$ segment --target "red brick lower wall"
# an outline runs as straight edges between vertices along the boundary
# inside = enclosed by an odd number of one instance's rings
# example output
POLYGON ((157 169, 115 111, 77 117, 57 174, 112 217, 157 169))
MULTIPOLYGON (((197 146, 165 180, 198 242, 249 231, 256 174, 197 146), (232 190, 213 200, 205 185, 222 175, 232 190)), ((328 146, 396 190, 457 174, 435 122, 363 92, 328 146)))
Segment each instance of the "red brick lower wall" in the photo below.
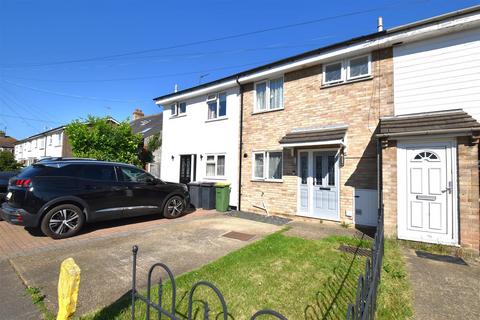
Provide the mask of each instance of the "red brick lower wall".
POLYGON ((385 234, 388 236, 397 236, 397 154, 396 141, 388 141, 388 147, 382 149, 382 173, 383 187, 384 219, 385 234))
POLYGON ((471 138, 463 137, 458 139, 458 145, 457 149, 458 159, 458 181, 459 193, 460 215, 460 241, 461 245, 478 251, 480 248, 480 219, 479 200, 480 196, 479 191, 478 149, 478 145, 469 143, 471 138))

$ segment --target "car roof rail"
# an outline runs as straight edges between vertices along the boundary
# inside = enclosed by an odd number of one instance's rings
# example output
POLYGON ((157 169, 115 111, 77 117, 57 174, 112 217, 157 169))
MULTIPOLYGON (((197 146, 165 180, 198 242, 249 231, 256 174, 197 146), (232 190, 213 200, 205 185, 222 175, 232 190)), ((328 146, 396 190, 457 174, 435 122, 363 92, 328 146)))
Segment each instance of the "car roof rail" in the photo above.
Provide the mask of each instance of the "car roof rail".
POLYGON ((97 161, 97 159, 91 158, 84 158, 66 157, 45 157, 47 158, 43 158, 36 162, 44 162, 61 161, 97 161))

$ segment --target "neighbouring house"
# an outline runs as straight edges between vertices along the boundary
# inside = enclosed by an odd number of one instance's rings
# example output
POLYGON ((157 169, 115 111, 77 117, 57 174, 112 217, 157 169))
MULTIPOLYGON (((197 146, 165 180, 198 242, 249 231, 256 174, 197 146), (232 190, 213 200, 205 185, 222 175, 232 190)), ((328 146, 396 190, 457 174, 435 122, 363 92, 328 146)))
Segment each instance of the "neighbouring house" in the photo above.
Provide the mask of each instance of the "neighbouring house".
POLYGON ((16 161, 26 166, 30 165, 43 158, 50 157, 68 157, 72 156, 72 152, 66 136, 64 133, 65 126, 60 126, 26 138, 16 142, 14 152, 16 161))
MULTIPOLYGON (((133 119, 130 123, 133 132, 137 134, 142 134, 144 141, 144 145, 147 146, 150 140, 156 138, 162 138, 163 114, 164 113, 160 113, 148 116, 145 116, 141 109, 136 109, 133 113, 133 119)), ((153 161, 146 166, 146 170, 152 174, 157 177, 161 177, 161 159, 162 145, 159 148, 153 151, 153 161)))
MULTIPOLYGON (((70 143, 68 142, 68 138, 64 131, 66 126, 59 126, 31 136, 24 139, 20 140, 15 143, 14 153, 16 161, 26 166, 30 165, 43 158, 52 157, 72 157, 72 151, 70 143)), ((119 124, 114 118, 108 118, 113 123, 119 124)))
POLYGON ((170 146, 163 155, 162 178, 181 182, 186 170, 191 177, 218 168, 218 150, 236 146, 237 163, 220 162, 229 168, 229 178, 236 189, 232 194, 241 210, 300 216, 372 226, 376 226, 379 208, 384 207, 385 234, 403 239, 462 246, 478 251, 480 243, 478 141, 480 130, 480 65, 477 60, 480 55, 480 5, 386 30, 379 25, 378 32, 307 52, 195 87, 156 98, 156 103, 164 106, 164 146, 170 146), (236 117, 231 125, 212 130, 210 112, 218 112, 220 93, 233 98, 223 123, 236 117), (196 156, 182 166, 184 159, 191 155, 204 155, 200 164, 196 156), (213 156, 205 162, 205 158, 211 151, 213 156))
POLYGON ((430 24, 425 23, 417 28, 443 28, 450 31, 440 35, 398 44, 393 47, 393 68, 394 115, 381 118, 378 136, 382 143, 383 183, 383 202, 385 206, 385 229, 390 234, 396 234, 398 238, 451 245, 460 245, 478 250, 480 245, 479 184, 479 158, 478 141, 480 133, 480 21, 480 13, 477 6, 474 10, 439 17, 430 24))
POLYGON ((14 153, 14 145, 17 140, 14 138, 5 134, 7 132, 0 130, 0 151, 7 151, 13 153, 14 153))
POLYGON ((238 87, 230 87, 205 85, 205 91, 195 91, 191 95, 187 89, 182 93, 175 93, 157 98, 156 103, 164 106, 163 117, 161 176, 163 180, 176 182, 187 183, 194 181, 225 182, 231 183, 232 190, 230 200, 230 207, 238 207, 238 184, 240 124, 240 96, 238 87))

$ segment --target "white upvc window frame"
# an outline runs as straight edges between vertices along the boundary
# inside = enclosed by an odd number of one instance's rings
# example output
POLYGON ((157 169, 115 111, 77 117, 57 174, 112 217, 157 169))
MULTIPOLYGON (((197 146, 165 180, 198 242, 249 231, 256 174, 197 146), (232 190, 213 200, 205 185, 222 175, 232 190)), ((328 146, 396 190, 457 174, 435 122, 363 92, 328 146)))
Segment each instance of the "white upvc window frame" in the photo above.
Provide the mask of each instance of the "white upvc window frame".
POLYGON ((365 55, 361 55, 349 58, 346 61, 347 66, 346 71, 346 77, 347 81, 349 80, 353 80, 367 77, 371 76, 372 72, 371 71, 371 54, 367 54, 365 55), (368 60, 367 65, 368 70, 367 74, 363 75, 356 76, 352 77, 350 75, 350 64, 351 60, 359 59, 360 58, 365 58, 363 57, 367 57, 368 60))
POLYGON ((170 105, 171 118, 172 117, 176 117, 185 116, 186 114, 186 110, 188 105, 186 101, 179 101, 181 102, 176 102, 170 105), (181 110, 180 104, 185 104, 185 110, 183 113, 181 110))
POLYGON ((174 117, 178 115, 178 110, 177 103, 174 103, 170 105, 170 109, 171 117, 174 117))
POLYGON ((274 77, 255 82, 254 87, 254 109, 253 113, 259 113, 272 111, 283 110, 285 106, 284 95, 285 97, 285 82, 284 75, 276 77, 274 77), (277 108, 272 108, 270 104, 270 86, 271 81, 278 80, 278 79, 282 79, 282 103, 281 107, 277 108), (257 101, 257 86, 261 84, 266 84, 265 95, 265 109, 262 110, 258 108, 257 101))
POLYGON ((206 99, 207 111, 207 121, 213 121, 217 120, 226 119, 227 118, 228 110, 228 95, 226 91, 221 91, 223 92, 211 93, 213 94, 208 94, 206 99), (225 95, 225 115, 219 116, 220 111, 220 95, 225 95), (209 102, 214 102, 216 103, 216 107, 215 116, 210 118, 210 115, 209 102))
POLYGON ((370 78, 372 75, 372 62, 371 53, 367 53, 369 54, 365 54, 347 58, 341 60, 333 61, 322 65, 322 86, 326 86, 344 83, 348 83, 348 82, 366 78, 370 78), (350 76, 350 64, 351 60, 358 59, 358 58, 368 57, 368 73, 364 75, 361 75, 353 77, 350 76), (341 63, 341 78, 337 80, 330 81, 326 81, 326 67, 336 64, 341 63))
POLYGON ((334 84, 341 83, 345 82, 346 77, 345 62, 344 60, 339 60, 341 61, 336 61, 329 63, 323 65, 322 67, 323 81, 323 85, 330 85, 334 84), (327 67, 333 65, 337 65, 335 64, 340 64, 341 71, 341 75, 340 79, 336 80, 328 81, 326 79, 326 69, 327 67))
POLYGON ((283 182, 283 170, 284 164, 283 151, 281 150, 267 150, 265 151, 256 151, 252 152, 252 180, 256 181, 279 182, 283 182), (268 178, 269 172, 269 163, 270 153, 280 153, 281 155, 281 160, 282 164, 281 171, 281 175, 282 177, 278 179, 272 178, 268 178), (259 177, 255 175, 255 155, 256 155, 260 153, 263 157, 263 176, 259 177))
POLYGON ((181 101, 177 103, 177 114, 178 116, 183 115, 187 114, 186 113, 187 107, 187 102, 185 101, 181 101), (183 112, 181 106, 183 104, 185 105, 185 109, 183 112))
POLYGON ((208 153, 210 154, 205 154, 205 178, 212 179, 225 179, 226 175, 226 166, 227 168, 226 159, 226 154, 224 153, 212 154, 214 153, 208 153), (224 159, 224 174, 219 176, 218 171, 218 157, 223 155, 224 159), (215 169, 214 168, 215 175, 208 175, 207 166, 208 164, 212 164, 213 162, 215 169), (212 160, 208 161, 208 157, 212 157, 213 156, 214 158, 212 162, 212 160))

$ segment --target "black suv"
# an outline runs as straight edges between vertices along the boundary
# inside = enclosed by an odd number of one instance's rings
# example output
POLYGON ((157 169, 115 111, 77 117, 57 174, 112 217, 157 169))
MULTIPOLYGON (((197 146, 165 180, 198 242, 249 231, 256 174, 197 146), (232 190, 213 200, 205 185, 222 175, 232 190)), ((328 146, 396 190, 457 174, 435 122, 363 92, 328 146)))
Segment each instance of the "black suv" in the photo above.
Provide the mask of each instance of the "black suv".
POLYGON ((148 173, 132 165, 92 160, 66 159, 60 159, 43 160, 26 168, 18 175, 10 179, 5 203, 1 205, 0 214, 3 219, 13 224, 36 228, 40 227, 43 233, 55 239, 66 238, 77 234, 84 224, 102 220, 107 220, 151 214, 161 214, 166 218, 175 218, 181 216, 189 205, 189 194, 186 186, 182 184, 165 182, 155 178, 148 173))

